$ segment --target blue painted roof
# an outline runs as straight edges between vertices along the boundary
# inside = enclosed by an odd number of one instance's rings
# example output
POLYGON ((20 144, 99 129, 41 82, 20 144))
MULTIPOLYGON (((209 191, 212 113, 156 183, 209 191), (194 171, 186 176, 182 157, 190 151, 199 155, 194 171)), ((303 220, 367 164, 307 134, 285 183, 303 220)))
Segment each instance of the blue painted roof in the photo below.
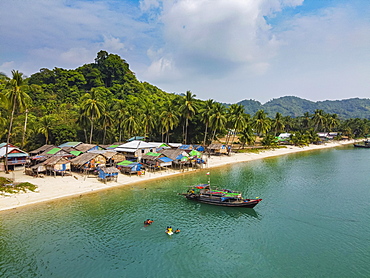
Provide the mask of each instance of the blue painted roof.
POLYGON ((67 142, 63 144, 58 146, 59 148, 66 147, 74 147, 82 143, 83 142, 67 142))
POLYGON ((167 157, 163 157, 158 159, 164 162, 169 162, 173 161, 173 160, 167 157))

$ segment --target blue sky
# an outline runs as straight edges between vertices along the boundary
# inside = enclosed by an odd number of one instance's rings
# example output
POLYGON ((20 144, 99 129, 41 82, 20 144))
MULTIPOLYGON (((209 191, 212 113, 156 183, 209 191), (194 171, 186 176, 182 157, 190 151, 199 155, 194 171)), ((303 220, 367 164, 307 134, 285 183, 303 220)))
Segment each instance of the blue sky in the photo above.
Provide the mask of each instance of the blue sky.
POLYGON ((92 63, 98 51, 102 50, 119 55, 127 61, 139 80, 148 82, 168 92, 181 93, 191 90, 200 100, 212 99, 223 102, 234 103, 246 99, 253 99, 264 103, 274 98, 291 95, 314 101, 370 97, 370 0, 166 0, 116 1, 58 0, 13 0, 1 2, 0 17, 0 71, 9 75, 13 68, 29 76, 43 68, 59 67, 73 69, 86 63, 92 63))

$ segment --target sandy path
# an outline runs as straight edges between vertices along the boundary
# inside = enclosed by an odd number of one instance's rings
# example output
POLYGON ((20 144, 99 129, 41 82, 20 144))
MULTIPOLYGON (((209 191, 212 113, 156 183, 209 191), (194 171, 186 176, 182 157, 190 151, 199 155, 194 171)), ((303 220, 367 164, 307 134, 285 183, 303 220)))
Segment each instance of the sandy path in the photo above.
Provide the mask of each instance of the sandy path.
MULTIPOLYGON (((94 178, 88 178, 73 172, 73 176, 55 177, 47 176, 43 178, 36 178, 23 174, 23 171, 15 171, 8 174, 0 171, 0 176, 11 178, 18 182, 29 182, 38 185, 38 192, 33 192, 14 194, 4 196, 0 196, 0 211, 12 209, 23 206, 52 200, 62 198, 84 194, 134 183, 176 175, 183 174, 177 170, 170 170, 153 173, 147 173, 143 176, 127 176, 119 173, 117 182, 112 182, 103 183, 94 178)), ((259 153, 248 153, 232 154, 229 156, 213 156, 209 158, 204 168, 218 167, 233 163, 244 162, 292 153, 335 147, 347 144, 353 144, 355 141, 342 141, 340 142, 332 142, 320 145, 311 145, 303 148, 292 146, 285 148, 263 151, 259 153)))

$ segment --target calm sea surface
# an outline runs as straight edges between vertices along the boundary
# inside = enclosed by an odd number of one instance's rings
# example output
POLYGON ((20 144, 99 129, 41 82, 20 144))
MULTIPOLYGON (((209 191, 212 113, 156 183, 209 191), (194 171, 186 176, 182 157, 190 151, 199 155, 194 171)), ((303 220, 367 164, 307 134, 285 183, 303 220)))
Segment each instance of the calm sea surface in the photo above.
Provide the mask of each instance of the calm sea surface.
POLYGON ((0 213, 0 277, 370 277, 370 149, 357 149, 344 147, 284 156, 228 166, 211 170, 211 181, 213 185, 241 191, 246 196, 264 198, 254 209, 226 208, 191 202, 176 194, 188 189, 188 185, 207 182, 206 171, 203 171, 98 193, 91 195, 0 213), (181 233, 169 236, 164 233, 166 226, 181 229, 181 233), (155 220, 151 226, 143 227, 143 221, 148 218, 155 220))

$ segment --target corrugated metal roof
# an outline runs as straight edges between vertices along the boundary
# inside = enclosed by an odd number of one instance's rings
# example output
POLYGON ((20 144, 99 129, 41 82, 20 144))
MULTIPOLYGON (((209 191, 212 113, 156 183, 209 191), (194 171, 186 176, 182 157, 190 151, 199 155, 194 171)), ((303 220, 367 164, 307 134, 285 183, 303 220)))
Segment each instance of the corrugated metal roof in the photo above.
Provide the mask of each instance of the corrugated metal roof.
POLYGON ((55 154, 61 150, 60 148, 54 148, 50 150, 46 153, 49 154, 55 154))
POLYGON ((12 153, 8 154, 8 156, 9 158, 14 157, 28 157, 29 155, 25 153, 12 153))
POLYGON ((74 147, 80 144, 82 144, 82 142, 67 142, 59 146, 60 148, 65 147, 74 147))
POLYGON ((133 153, 138 149, 123 148, 118 147, 118 148, 113 149, 118 152, 128 152, 133 153))
POLYGON ((173 161, 173 160, 167 157, 163 157, 158 159, 164 162, 169 162, 173 161))
POLYGON ((136 149, 151 148, 155 148, 156 146, 152 144, 146 143, 148 142, 140 141, 136 140, 136 141, 129 142, 121 145, 116 148, 122 148, 133 149, 138 150, 136 149))
MULTIPOLYGON (((28 153, 27 153, 23 151, 18 148, 12 147, 8 147, 8 156, 9 158, 11 153, 12 153, 12 157, 20 157, 29 156, 28 153), (18 151, 18 153, 13 153, 11 152, 15 150, 16 151, 18 151), (21 154, 26 154, 24 155, 21 154)), ((6 155, 6 147, 2 147, 1 149, 0 147, 0 157, 5 157, 6 155)))

